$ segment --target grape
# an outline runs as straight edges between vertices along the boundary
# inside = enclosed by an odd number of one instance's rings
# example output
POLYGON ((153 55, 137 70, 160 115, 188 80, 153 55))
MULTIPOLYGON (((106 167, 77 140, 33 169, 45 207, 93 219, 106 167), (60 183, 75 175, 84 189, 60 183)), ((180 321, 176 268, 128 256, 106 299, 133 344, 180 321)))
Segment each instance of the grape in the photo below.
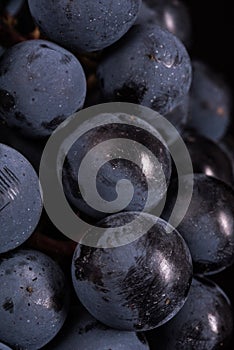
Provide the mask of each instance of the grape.
POLYGON ((145 350, 149 350, 149 347, 143 334, 139 333, 120 331, 109 328, 100 323, 87 312, 81 305, 76 302, 73 305, 66 322, 62 329, 52 342, 50 342, 43 350, 74 350, 78 349, 93 350, 145 350))
POLYGON ((146 1, 142 1, 142 2, 138 16, 136 22, 135 20, 135 25, 138 24, 144 25, 153 22, 155 18, 155 11, 148 6, 145 2, 146 1))
POLYGON ((17 128, 18 131, 29 137, 42 137, 49 136, 56 127, 69 116, 78 110, 83 106, 86 93, 86 82, 83 70, 78 60, 68 51, 54 44, 44 40, 29 40, 18 44, 7 50, 0 60, 0 117, 11 127, 17 128))
POLYGON ((189 99, 187 95, 183 98, 183 99, 180 104, 170 111, 165 115, 163 116, 173 125, 174 125, 178 132, 181 133, 184 129, 186 125, 188 119, 189 111, 189 99))
MULTIPOLYGON (((202 6, 200 2, 183 0, 0 0, 0 350, 234 350, 234 337, 229 345, 229 339, 233 337, 233 309, 223 291, 216 285, 196 275, 208 275, 219 284, 234 302, 234 285, 232 285, 234 262, 233 190, 234 153, 233 124, 232 120, 233 58, 230 53, 233 13, 228 3, 212 2, 212 6, 202 6), (65 149, 75 134, 72 132, 61 146, 56 162, 48 161, 47 174, 52 170, 59 183, 49 177, 43 186, 44 202, 50 213, 49 217, 43 212, 38 179, 32 167, 38 172, 40 159, 47 140, 52 133, 66 118, 68 123, 62 131, 55 135, 61 136, 69 124, 69 116, 75 112, 97 104, 115 101, 133 102, 154 109, 140 115, 145 120, 136 122, 134 111, 139 109, 134 105, 129 112, 133 126, 123 120, 122 104, 117 105, 113 116, 110 110, 115 106, 106 104, 99 119, 101 124, 103 115, 108 125, 102 127, 89 118, 95 108, 78 114, 86 120, 85 125, 91 128, 74 143, 64 161, 65 149), (165 199, 168 199, 163 217, 173 225, 173 220, 168 220, 173 208, 178 215, 189 194, 178 192, 178 174, 187 168, 183 159, 179 164, 178 134, 173 129, 160 127, 154 110, 159 112, 172 123, 184 139, 192 159, 196 179, 192 201, 179 227, 170 232, 168 222, 141 212, 155 213, 165 199), (83 237, 78 245, 68 237, 78 240, 68 227, 60 233, 52 220, 61 217, 60 224, 68 214, 60 210, 57 195, 50 197, 49 190, 52 185, 64 186, 64 201, 77 216, 77 224, 83 220, 95 226, 89 231, 77 227, 77 237, 83 237), (79 178, 82 163, 90 153, 82 183, 79 178), (40 252, 20 249, 38 249, 61 263, 63 273, 55 262, 40 252), (218 72, 225 73, 229 87, 218 72), (99 226, 103 226, 104 234, 99 238, 99 226), (146 335, 150 341, 150 346, 142 332, 152 330, 146 335), (118 201, 125 204, 120 208, 113 203, 118 201), (17 47, 27 47, 21 55, 17 47), (118 151, 114 139, 120 138, 118 151), (94 201, 86 201, 88 192, 94 201), (110 211, 103 210, 103 200, 110 211), (130 187, 133 195, 128 201, 130 187), (187 48, 193 63, 193 72, 187 48), (161 166, 155 166, 156 157, 161 166), (47 47, 40 47, 41 40, 47 47), (132 146, 139 143, 143 148, 132 146), (51 210, 47 201, 51 199, 51 210), (69 294, 70 286, 74 295, 69 294), (161 177, 160 170, 166 175, 161 177)), ((183 183, 188 184, 189 177, 183 177, 183 183)))
POLYGON ((183 2, 178 0, 144 0, 142 4, 141 10, 138 19, 138 23, 144 24, 148 22, 157 24, 161 26, 171 32, 179 38, 186 46, 190 46, 191 40, 191 24, 190 15, 187 8, 183 2))
POLYGON ((190 106, 191 114, 188 123, 188 127, 193 128, 200 134, 217 141, 223 137, 228 127, 230 121, 231 105, 231 97, 229 89, 222 77, 221 77, 211 70, 210 67, 199 61, 193 61, 192 65, 193 67, 193 79, 190 92, 191 100, 190 106))
POLYGON ((147 154, 145 150, 139 149, 137 145, 133 145, 131 150, 125 150, 128 154, 131 159, 134 149, 134 157, 140 160, 141 168, 133 161, 126 159, 127 155, 125 152, 122 160, 117 156, 100 167, 96 177, 96 186, 100 196, 110 203, 108 209, 115 210, 111 203, 117 196, 116 185, 119 180, 128 179, 134 187, 134 193, 132 199, 123 210, 128 211, 141 211, 146 207, 148 210, 156 207, 164 195, 170 178, 171 170, 171 161, 169 152, 164 144, 160 135, 156 130, 143 120, 135 119, 134 125, 128 125, 130 116, 122 113, 99 115, 80 125, 78 130, 82 130, 84 126, 88 127, 88 131, 77 140, 70 149, 66 158, 63 169, 63 180, 64 190, 69 201, 76 209, 96 220, 102 218, 108 214, 91 207, 82 196, 79 188, 87 186, 77 181, 78 172, 82 161, 89 151, 92 153, 92 159, 88 170, 91 175, 95 172, 99 163, 100 153, 99 149, 91 150, 96 146, 103 143, 108 140, 103 152, 105 156, 109 154, 116 155, 116 148, 115 139, 120 138, 135 141, 143 145, 154 154, 161 165, 156 167, 152 156, 147 154), (151 196, 151 201, 147 203, 147 199, 150 191, 147 185, 148 181, 153 181, 158 180, 153 189, 154 195, 151 196), (109 124, 100 126, 96 126, 97 121, 103 121, 105 117, 109 124), (161 166, 163 170, 163 179, 160 174, 161 166))
POLYGON ((189 91, 191 80, 191 69, 190 60, 186 50, 182 43, 172 34, 156 25, 140 26, 142 25, 135 25, 128 34, 109 50, 100 64, 97 72, 102 92, 105 99, 112 101, 130 102, 143 105, 151 108, 164 115, 180 104, 183 98, 189 91))
POLYGON ((12 0, 8 1, 8 2, 6 6, 5 11, 12 16, 16 15, 19 12, 23 5, 24 1, 25 0, 12 0))
POLYGON ((149 337, 151 345, 151 349, 184 350, 194 350, 201 349, 206 350, 217 349, 227 349, 232 335, 233 327, 233 317, 230 302, 224 292, 212 281, 202 278, 195 278, 192 282, 187 301, 183 307, 176 316, 165 325, 154 331, 150 332, 149 337))
MULTIPOLYGON (((194 183, 192 199, 186 214, 182 221, 177 228, 179 232, 185 240, 191 252, 195 272, 199 273, 210 274, 219 272, 234 262, 234 192, 227 184, 216 178, 202 174, 194 174, 194 183)), ((174 202, 176 198, 176 183, 174 182, 169 192, 169 196, 163 216, 166 221, 169 216, 174 202)), ((181 201, 188 196, 186 189, 189 184, 191 185, 191 176, 184 176, 180 179, 185 189, 181 201)))
POLYGON ((38 177, 30 163, 17 151, 0 143, 0 220, 1 224, 0 237, 0 253, 6 252, 17 247, 26 241, 34 231, 39 221, 42 210, 42 200, 40 194, 39 182, 38 177))
POLYGON ((1 256, 0 263, 0 282, 1 286, 0 293, 0 317, 1 321, 0 334, 0 339, 15 348, 31 350, 38 349, 50 341, 58 332, 61 328, 66 318, 68 307, 68 291, 64 276, 62 271, 56 263, 49 257, 39 252, 32 250, 18 250, 1 256))
POLYGON ((0 350, 12 350, 10 348, 2 343, 0 343, 0 350))
POLYGON ((115 1, 105 0, 101 0, 96 4, 91 0, 78 0, 72 1, 60 0, 55 2, 52 0, 29 0, 29 5, 32 15, 36 22, 43 32, 49 39, 73 50, 78 51, 85 51, 89 52, 93 51, 100 50, 112 44, 123 36, 130 28, 134 23, 137 17, 142 0, 121 0, 115 1))
MULTIPOLYGON (((92 315, 101 322, 113 328, 129 331, 146 331, 159 326, 173 317, 183 305, 186 299, 190 284, 192 269, 190 254, 186 245, 176 229, 169 233, 166 229, 168 224, 164 221, 146 213, 142 214, 136 228, 135 225, 125 226, 127 222, 131 222, 139 214, 132 213, 122 213, 113 215, 103 220, 100 225, 106 227, 105 233, 97 241, 97 247, 108 232, 108 228, 115 227, 117 236, 132 235, 137 228, 138 233, 142 232, 143 236, 129 244, 110 249, 94 248, 79 244, 74 254, 72 268, 73 284, 78 297, 83 304, 92 315), (146 223, 150 223, 153 227, 145 234, 146 223)), ((89 233, 92 239, 95 233, 95 229, 89 233)))
POLYGON ((188 132, 184 137, 185 142, 190 154, 191 159, 193 164, 193 169, 195 173, 201 173, 218 178, 230 185, 233 186, 233 171, 231 162, 227 153, 220 147, 218 143, 207 138, 193 133, 188 132))

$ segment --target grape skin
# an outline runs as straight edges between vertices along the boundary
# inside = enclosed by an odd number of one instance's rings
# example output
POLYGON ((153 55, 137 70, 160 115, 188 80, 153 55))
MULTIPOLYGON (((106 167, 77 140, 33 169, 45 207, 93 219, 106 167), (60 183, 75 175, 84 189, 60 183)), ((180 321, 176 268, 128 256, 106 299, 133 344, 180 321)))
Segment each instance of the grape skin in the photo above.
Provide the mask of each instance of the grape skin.
POLYGON ((0 343, 0 350, 12 350, 12 349, 2 343, 0 343))
MULTIPOLYGON (((191 257, 186 244, 176 230, 168 233, 166 230, 167 222, 145 213, 141 213, 138 231, 144 235, 129 244, 113 248, 93 248, 88 246, 78 245, 73 257, 72 270, 73 285, 79 299, 87 309, 96 319, 110 327, 127 331, 146 331, 157 327, 168 321, 178 312, 185 302, 191 281, 192 271, 191 257), (147 233, 143 234, 146 226, 146 222, 150 222, 153 226, 147 233)), ((135 213, 123 213, 109 216, 99 224, 105 227, 114 227, 116 234, 129 235, 135 230, 132 226, 127 231, 125 225, 133 220, 139 214, 135 213), (124 227, 116 227, 121 225, 124 227)), ((91 238, 95 237, 95 229, 90 231, 91 238)), ((105 234, 97 240, 97 247, 105 234)))
POLYGON ((78 300, 74 300, 69 314, 67 320, 59 333, 43 350, 76 350, 80 349, 91 350, 144 350, 149 350, 148 344, 143 334, 141 333, 118 331, 105 326, 92 317, 85 308, 81 306, 78 300))
MULTIPOLYGON (((194 174, 193 181, 193 195, 187 211, 183 219, 177 228, 185 240, 190 250, 193 259, 194 271, 201 274, 213 274, 223 270, 234 263, 234 192, 232 188, 222 181, 213 177, 202 174, 194 174)), ((163 219, 167 220, 175 203, 177 187, 176 180, 174 180, 168 193, 168 198, 163 215, 163 219)), ((186 190, 187 186, 191 186, 191 175, 186 175, 181 178, 181 183, 184 189, 182 200, 188 195, 186 190)))
POLYGON ((192 63, 193 71, 193 78, 190 91, 190 117, 188 121, 187 126, 194 129, 198 133, 215 141, 220 140, 225 134, 230 123, 231 115, 231 93, 228 86, 222 76, 219 75, 203 62, 194 60, 192 63))
POLYGON ((182 102, 184 96, 188 93, 191 82, 191 68, 190 59, 184 45, 174 35, 157 25, 135 25, 127 34, 125 37, 109 49, 98 67, 97 74, 99 81, 101 90, 104 98, 110 101, 130 102, 143 105, 152 109, 164 115, 171 111, 182 102))
POLYGON ((148 12, 145 9, 145 12, 150 21, 160 25, 178 37, 186 46, 190 46, 191 42, 191 22, 190 15, 185 3, 181 1, 177 0, 176 1, 172 0, 144 0, 145 6, 149 8, 148 12), (152 12, 149 18, 149 9, 152 12), (153 10, 154 15, 151 15, 153 10))
POLYGON ((172 320, 155 331, 150 332, 148 336, 152 350, 162 349, 173 350, 190 350, 201 349, 206 350, 217 349, 228 349, 233 329, 233 318, 231 305, 228 298, 218 285, 208 279, 200 278, 194 278, 190 289, 188 298, 184 306, 172 320))
POLYGON ((37 251, 31 250, 17 250, 17 251, 0 256, 0 282, 1 286, 0 293, 0 317, 1 321, 0 334, 0 339, 13 347, 19 347, 22 349, 33 350, 38 349, 50 341, 58 332, 61 328, 67 315, 69 295, 63 272, 57 264, 49 257, 37 251))
POLYGON ((58 43, 62 46, 67 47, 76 52, 90 52, 100 50, 112 44, 123 36, 130 28, 134 23, 137 17, 141 4, 141 0, 118 0, 114 1, 106 0, 99 0, 96 6, 92 0, 77 0, 73 1, 61 0, 57 1, 49 0, 29 0, 29 5, 31 13, 37 24, 45 35, 51 40, 58 43))
POLYGON ((233 173, 232 164, 229 157, 228 153, 216 142, 203 136, 197 134, 193 132, 185 132, 184 139, 186 145, 189 151, 193 166, 193 171, 196 173, 201 173, 218 178, 226 183, 231 186, 233 186, 233 173))
POLYGON ((32 166, 25 157, 14 149, 5 145, 0 143, 0 220, 1 224, 0 237, 0 254, 7 252, 16 248, 23 244, 32 234, 35 230, 40 220, 43 206, 40 189, 38 176, 32 166))
MULTIPOLYGON (((123 179, 128 179, 134 187, 134 193, 131 201, 122 209, 125 211, 141 211, 145 208, 149 210, 156 207, 163 197, 170 179, 171 171, 171 160, 169 152, 162 139, 160 133, 156 131, 153 127, 142 119, 136 119, 133 125, 127 125, 131 120, 129 114, 117 113, 99 115, 80 125, 78 131, 87 126, 89 131, 80 136, 70 149, 65 160, 63 171, 63 181, 64 191, 70 203, 80 212, 95 220, 99 220, 109 214, 91 207, 82 196, 79 190, 83 183, 77 183, 77 177, 80 165, 85 156, 88 152, 92 153, 92 160, 89 168, 90 172, 95 171, 98 157, 98 154, 91 149, 95 146, 109 140, 109 144, 103 152, 107 154, 115 154, 116 150, 115 143, 111 141, 117 138, 131 140, 143 145, 152 152, 162 166, 164 179, 161 178, 158 170, 154 166, 154 158, 147 156, 146 152, 141 150, 135 145, 132 146, 135 151, 135 155, 141 160, 142 169, 132 161, 125 160, 125 153, 121 159, 114 158, 110 161, 106 161, 97 173, 96 180, 97 188, 101 197, 110 202, 108 209, 113 209, 111 202, 117 197, 116 184, 123 179), (146 203, 148 192, 148 180, 157 179, 157 183, 154 189, 154 195, 151 202, 146 203), (104 117, 108 118, 108 124, 101 126, 95 127, 96 121, 102 121, 104 117)), ((124 198, 124 192, 121 198, 124 198)), ((87 186, 86 182, 83 187, 87 186)))
POLYGON ((49 136, 59 124, 72 114, 83 107, 86 94, 86 81, 83 69, 76 57, 66 50, 52 43, 45 40, 29 40, 24 42, 17 44, 7 50, 1 58, 0 63, 0 118, 3 120, 11 127, 31 138, 39 138, 49 136))

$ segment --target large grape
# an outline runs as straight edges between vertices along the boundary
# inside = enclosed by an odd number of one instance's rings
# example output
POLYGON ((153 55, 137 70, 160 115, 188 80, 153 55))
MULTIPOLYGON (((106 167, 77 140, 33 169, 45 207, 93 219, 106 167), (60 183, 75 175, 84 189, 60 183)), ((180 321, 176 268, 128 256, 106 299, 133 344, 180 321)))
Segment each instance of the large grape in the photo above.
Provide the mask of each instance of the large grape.
POLYGON ((191 66, 188 54, 184 46, 176 36, 156 25, 135 25, 124 38, 114 45, 104 57, 98 69, 98 76, 102 92, 105 98, 111 101, 120 101, 131 102, 141 104, 151 108, 164 115, 181 103, 184 96, 188 93, 191 82, 191 66))
POLYGON ((47 37, 63 46, 68 47, 73 50, 78 51, 93 51, 100 50, 112 44, 123 36, 130 28, 134 23, 137 17, 142 0, 118 0, 114 1, 108 0, 99 0, 97 3, 92 0, 77 0, 73 1, 61 0, 57 1, 51 0, 29 0, 29 5, 32 15, 36 22, 47 37))
MULTIPOLYGON (((168 232, 166 222, 148 214, 142 214, 138 223, 134 225, 131 221, 136 218, 138 214, 133 212, 116 214, 105 219, 99 224, 107 228, 102 236, 97 239, 96 247, 106 239, 118 241, 118 237, 130 236, 142 233, 141 237, 129 244, 112 248, 96 248, 82 245, 78 245, 73 258, 72 271, 73 283, 78 297, 83 304, 94 317, 103 323, 114 328, 131 331, 146 331, 157 327, 168 321, 178 312, 185 302, 190 285, 192 270, 190 253, 184 241, 176 230, 168 232), (108 237, 108 228, 115 228, 115 237, 108 237), (149 223, 151 228, 146 232, 149 223)), ((95 239, 95 229, 89 232, 91 239, 95 239)))
POLYGON ((134 125, 127 124, 131 121, 131 115, 120 113, 108 113, 98 115, 81 124, 77 130, 77 132, 87 129, 76 141, 70 149, 65 160, 63 171, 63 183, 65 193, 70 203, 78 210, 96 220, 104 217, 111 213, 124 210, 129 211, 142 211, 143 209, 150 210, 156 207, 163 197, 167 189, 171 173, 171 160, 169 152, 159 132, 143 120, 138 118, 134 119, 134 125), (109 202, 107 211, 101 211, 100 205, 92 206, 92 204, 97 201, 95 193, 93 194, 92 203, 87 202, 83 194, 89 190, 90 182, 94 177, 96 180, 96 187, 99 195, 105 200, 109 202), (127 186, 120 192, 117 191, 117 183, 122 180, 128 180, 134 188, 134 192, 129 201, 126 200, 127 186), (88 164, 86 177, 81 181, 78 177, 81 165, 88 153, 92 156, 88 164), (114 202, 117 197, 123 200, 121 207, 118 211, 114 202), (125 148, 126 140, 131 141, 131 145, 125 148), (116 139, 119 140, 119 147, 116 146, 116 139), (100 159, 104 162, 100 166, 100 159), (120 149, 122 154, 117 154, 120 149), (111 155, 113 159, 107 159, 111 155), (143 145, 144 149, 138 146, 143 145))

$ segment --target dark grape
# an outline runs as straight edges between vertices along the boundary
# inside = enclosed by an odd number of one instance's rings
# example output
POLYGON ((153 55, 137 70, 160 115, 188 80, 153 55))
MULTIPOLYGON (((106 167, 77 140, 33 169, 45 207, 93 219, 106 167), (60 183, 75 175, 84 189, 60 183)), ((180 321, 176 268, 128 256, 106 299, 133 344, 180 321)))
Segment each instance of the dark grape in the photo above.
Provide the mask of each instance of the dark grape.
POLYGON ((86 93, 86 82, 83 70, 79 62, 76 57, 66 50, 50 42, 43 40, 29 40, 18 44, 7 50, 1 58, 0 63, 0 118, 4 120, 9 126, 15 128, 22 133, 30 137, 40 137, 49 136, 58 125, 73 113, 83 107, 86 93))
POLYGON ((12 350, 12 349, 2 343, 0 343, 0 350, 12 350))
MULTIPOLYGON (((113 114, 100 115, 81 125, 78 130, 82 130, 85 125, 89 130, 80 137, 78 139, 69 150, 64 164, 63 173, 63 183, 65 192, 68 199, 76 209, 94 219, 98 219, 102 218, 115 210, 115 206, 111 202, 115 200, 117 196, 116 186, 119 181, 125 179, 129 180, 134 188, 134 193, 131 200, 123 210, 128 211, 142 211, 145 207, 148 210, 156 207, 165 194, 166 188, 170 178, 171 170, 171 161, 169 152, 164 144, 160 135, 156 130, 143 120, 139 119, 134 121, 134 125, 126 124, 131 121, 130 116, 126 114, 117 113, 113 114), (112 160, 108 161, 98 170, 96 178, 96 186, 100 196, 110 203, 108 213, 103 212, 90 206, 83 197, 80 191, 81 186, 87 187, 87 184, 78 183, 78 173, 81 163, 88 152, 92 152, 92 158, 88 170, 90 175, 94 174, 100 158, 99 150, 93 151, 94 146, 100 145, 106 141, 110 141, 102 152, 106 155, 110 154, 115 156, 116 150, 115 138, 123 139, 123 144, 125 139, 135 141, 143 145, 154 154, 160 164, 159 167, 155 167, 155 162, 153 156, 148 156, 146 151, 139 148, 137 144, 132 144, 132 148, 124 152, 122 160, 116 155, 112 160), (148 181, 157 181, 153 189, 154 195, 151 196, 150 202, 146 202, 151 190, 148 186, 148 181), (96 126, 97 120, 102 121, 104 117, 108 118, 108 125, 96 126), (140 161, 142 168, 139 167, 134 161, 130 161, 127 157, 132 158, 133 154, 140 161), (161 178, 161 165, 163 169, 163 178, 161 178)), ((124 197, 126 192, 121 195, 124 197)))
POLYGON ((139 13, 137 19, 135 23, 135 25, 139 24, 144 25, 151 23, 153 23, 154 19, 155 19, 155 15, 156 15, 154 10, 147 5, 144 0, 143 0, 141 5, 139 13))
POLYGON ((137 17, 142 0, 121 0, 115 1, 105 0, 101 0, 96 4, 91 0, 78 0, 74 1, 60 0, 55 2, 52 0, 29 0, 29 5, 32 15, 36 22, 43 32, 49 39, 73 50, 78 51, 93 51, 100 50, 112 44, 123 36, 130 28, 134 23, 137 17))
POLYGON ((187 7, 182 1, 176 0, 143 0, 138 22, 142 24, 149 23, 154 23, 159 25, 171 32, 179 38, 186 46, 190 46, 191 42, 191 23, 190 14, 187 7))
POLYGON ((17 15, 18 11, 19 12, 22 7, 25 0, 9 0, 5 7, 5 12, 12 16, 17 15))
POLYGON ((189 99, 187 95, 186 95, 180 104, 170 111, 165 115, 164 116, 177 130, 180 134, 183 131, 186 125, 188 119, 189 111, 189 99))
POLYGON ((233 317, 232 310, 229 299, 221 289, 212 281, 205 279, 198 278, 193 280, 186 303, 176 316, 166 324, 154 331, 150 332, 149 337, 152 350, 162 349, 171 350, 199 350, 197 349, 207 350, 216 349, 214 350, 228 349, 233 329, 233 317))
POLYGON ((10 250, 14 249, 26 241, 34 231, 39 221, 42 210, 42 201, 40 193, 39 182, 38 176, 30 163, 17 151, 0 143, 0 220, 1 224, 0 237, 0 253, 6 252, 10 250))
POLYGON ((59 333, 43 350, 74 350, 78 349, 91 350, 144 350, 149 350, 148 344, 143 334, 139 333, 114 330, 103 325, 90 315, 85 308, 76 302, 72 307, 65 324, 59 333))
MULTIPOLYGON (((99 224, 106 227, 105 233, 97 239, 96 246, 98 247, 108 232, 108 228, 115 228, 115 237, 109 238, 114 240, 122 237, 136 234, 135 230, 143 235, 130 244, 107 249, 99 248, 94 248, 82 245, 78 245, 73 257, 72 274, 74 287, 78 297, 83 304, 94 317, 103 323, 114 328, 131 331, 145 331, 157 327, 166 322, 174 316, 184 304, 189 289, 192 271, 192 265, 189 250, 181 237, 176 230, 168 232, 166 222, 146 213, 142 214, 136 228, 131 221, 136 218, 138 213, 120 213, 107 218, 99 224), (146 228, 149 223, 151 227, 147 232, 146 228), (130 221, 131 225, 125 225, 130 221)), ((92 240, 95 233, 95 229, 89 233, 92 240)))
POLYGON ((20 250, 0 256, 0 282, 1 286, 0 293, 0 317, 1 321, 0 334, 0 339, 15 348, 31 350, 39 349, 51 340, 58 332, 61 328, 66 318, 68 307, 68 290, 63 273, 59 266, 49 257, 39 252, 32 250, 20 250))
MULTIPOLYGON (((220 180, 213 177, 202 174, 194 174, 194 184, 192 198, 186 214, 182 221, 177 228, 187 243, 192 255, 195 272, 207 274, 217 273, 230 265, 234 262, 234 193, 232 188, 220 180)), ((176 198, 177 187, 174 181, 169 192, 170 193, 163 217, 167 219, 173 207, 173 204, 176 198)), ((181 201, 186 200, 188 195, 187 190, 189 183, 191 186, 191 176, 184 175, 181 180, 185 189, 181 201)))
POLYGON ((151 108, 164 115, 180 104, 183 98, 189 91, 191 80, 191 69, 190 60, 186 50, 182 43, 172 34, 156 25, 140 26, 142 25, 135 25, 126 36, 110 49, 98 67, 98 76, 101 88, 104 98, 111 101, 117 101, 130 102, 144 105, 151 108))
POLYGON ((190 118, 188 122, 188 126, 195 129, 198 133, 214 140, 218 140, 222 138, 227 130, 230 121, 231 107, 231 97, 229 89, 222 77, 218 75, 207 65, 199 61, 193 61, 192 65, 193 67, 193 78, 190 93, 191 100, 190 105, 190 118))
POLYGON ((233 173, 232 164, 228 155, 227 152, 220 147, 218 143, 195 133, 191 133, 187 132, 189 133, 185 133, 184 139, 187 147, 188 148, 193 165, 193 169, 195 173, 201 173, 218 178, 230 185, 233 186, 233 173))

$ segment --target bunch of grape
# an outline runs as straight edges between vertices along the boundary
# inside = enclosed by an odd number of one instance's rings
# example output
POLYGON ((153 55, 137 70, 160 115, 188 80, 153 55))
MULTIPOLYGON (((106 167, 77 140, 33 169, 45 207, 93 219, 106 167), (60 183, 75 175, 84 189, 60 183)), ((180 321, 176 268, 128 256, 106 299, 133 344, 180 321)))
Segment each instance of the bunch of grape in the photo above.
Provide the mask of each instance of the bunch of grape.
MULTIPOLYGON (((194 3, 189 6, 178 0, 16 0, 3 0, 0 4, 0 350, 56 350, 157 350, 208 350, 233 348, 233 313, 231 303, 234 299, 232 280, 234 261, 234 169, 231 91, 226 78, 219 73, 212 62, 203 61, 196 40, 197 24, 192 25, 191 18, 199 22, 194 3), (87 118, 78 127, 78 137, 64 157, 60 183, 66 200, 75 216, 89 224, 90 229, 77 233, 83 238, 78 242, 69 232, 69 228, 60 231, 44 205, 53 183, 48 180, 47 188, 43 187, 43 196, 39 181, 41 160, 48 158, 43 152, 54 135, 63 131, 72 116, 90 110, 100 104, 107 107, 107 112, 87 118), (149 110, 161 115, 176 131, 188 151, 193 169, 180 176, 178 170, 186 161, 182 158, 175 162, 167 142, 171 136, 167 129, 162 136, 157 119, 149 110), (183 217, 174 228, 170 222, 175 206, 179 206, 178 213, 191 194, 190 200, 183 217), (78 176, 88 153, 90 163, 85 175, 91 188, 84 190, 78 176), (124 188, 127 195, 126 183, 131 183, 132 197, 122 209, 118 200, 124 188), (92 177, 95 172, 96 193, 101 198, 96 206, 86 200, 92 191, 92 177), (132 105, 132 116, 123 113, 120 103, 132 105), (139 118, 134 113, 140 105, 146 113, 139 118), (110 113, 110 103, 114 103, 118 110, 110 113), (163 208, 158 216, 154 213, 163 203, 163 208), (103 209, 108 202, 108 211, 103 209), (130 159, 133 154, 135 163, 130 159)), ((54 214, 66 221, 66 213, 59 210, 60 198, 54 197, 54 214)), ((53 164, 47 159, 48 175, 53 171, 53 164)))

